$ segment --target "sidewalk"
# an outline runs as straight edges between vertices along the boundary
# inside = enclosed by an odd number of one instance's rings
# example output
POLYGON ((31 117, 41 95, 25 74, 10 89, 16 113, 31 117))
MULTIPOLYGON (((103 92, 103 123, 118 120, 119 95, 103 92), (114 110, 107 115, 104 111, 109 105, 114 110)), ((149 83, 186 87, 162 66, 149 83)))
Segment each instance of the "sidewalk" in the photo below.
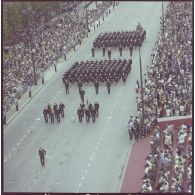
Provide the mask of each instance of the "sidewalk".
MULTIPOLYGON (((17 106, 13 105, 6 114, 6 123, 5 127, 16 117, 18 113, 23 110, 23 109, 33 98, 47 83, 50 79, 56 75, 56 73, 54 69, 54 66, 50 66, 44 73, 44 84, 42 84, 42 80, 40 78, 37 82, 37 85, 33 85, 31 88, 31 93, 32 95, 30 99, 28 92, 25 92, 22 96, 18 101, 18 106, 19 110, 17 111, 16 112, 16 107, 17 106)), ((96 23, 95 23, 91 26, 90 30, 90 34, 89 32, 88 37, 84 37, 84 38, 81 43, 81 45, 77 44, 75 48, 75 52, 73 48, 67 53, 66 58, 66 62, 63 57, 58 59, 57 69, 58 71, 61 70, 61 69, 69 58, 80 48, 85 41, 87 41, 90 36, 96 31, 97 27, 96 23), (96 26, 94 31, 94 25, 96 26)), ((100 27, 104 22, 102 16, 100 19, 100 27)), ((111 14, 113 11, 114 10, 110 7, 108 9, 110 8, 111 14)), ((105 21, 107 17, 104 17, 104 19, 105 21)))

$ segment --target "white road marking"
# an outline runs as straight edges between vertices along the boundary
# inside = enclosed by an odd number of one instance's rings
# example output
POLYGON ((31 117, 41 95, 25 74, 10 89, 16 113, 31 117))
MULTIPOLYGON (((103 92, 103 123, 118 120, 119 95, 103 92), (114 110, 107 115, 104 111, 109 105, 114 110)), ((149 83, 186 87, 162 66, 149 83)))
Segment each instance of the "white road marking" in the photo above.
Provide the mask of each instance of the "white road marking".
POLYGON ((90 157, 90 161, 94 160, 93 159, 93 157, 90 157))
POLYGON ((86 168, 85 173, 86 175, 88 171, 88 170, 86 168))
POLYGON ((39 118, 35 119, 36 120, 40 120, 40 116, 39 118))
POLYGON ((20 144, 20 142, 18 142, 17 145, 18 147, 20 144))
POLYGON ((14 183, 12 181, 8 181, 8 183, 14 183))
POLYGON ((93 156, 95 156, 95 150, 93 153, 93 156))
POLYGON ((101 143, 98 141, 97 144, 98 145, 101 143))
POLYGON ((88 163, 88 168, 90 165, 90 163, 88 163))
POLYGON ((81 187, 81 183, 77 186, 80 188, 81 187))
POLYGON ((101 135, 99 138, 99 141, 101 141, 102 137, 101 135))
POLYGON ((83 180, 86 178, 83 176, 82 179, 83 180))
POLYGON ((30 128, 32 129, 33 128, 33 124, 30 128))
POLYGON ((21 138, 20 142, 24 141, 23 140, 23 138, 21 138))
POLYGON ((27 130, 28 133, 30 133, 30 130, 27 130))
POLYGON ((22 137, 26 138, 27 135, 26 134, 22 137))
POLYGON ((95 149, 96 151, 98 147, 96 145, 95 149))
POLYGON ((56 182, 55 184, 59 185, 61 183, 56 182))
POLYGON ((7 160, 5 157, 4 162, 4 163, 8 161, 7 160))
POLYGON ((9 158, 10 158, 12 154, 10 152, 9 154, 9 158))
POLYGON ((15 151, 17 149, 15 147, 11 150, 15 151))
POLYGON ((102 137, 104 134, 104 132, 102 132, 101 135, 102 137))

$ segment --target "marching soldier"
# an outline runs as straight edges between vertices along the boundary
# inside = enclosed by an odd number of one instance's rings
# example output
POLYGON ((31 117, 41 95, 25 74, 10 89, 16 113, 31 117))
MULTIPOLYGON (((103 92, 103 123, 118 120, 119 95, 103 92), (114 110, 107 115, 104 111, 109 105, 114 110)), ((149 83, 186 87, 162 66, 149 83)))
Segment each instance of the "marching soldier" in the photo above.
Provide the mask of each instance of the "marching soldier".
POLYGON ((111 58, 111 49, 109 47, 108 52, 108 57, 110 61, 111 58))
POLYGON ((94 47, 92 47, 92 57, 94 57, 94 47))
POLYGON ((57 123, 60 123, 60 107, 59 109, 57 105, 56 109, 55 114, 56 115, 57 123))
POLYGON ((90 118, 90 112, 88 108, 85 108, 85 113, 87 124, 89 122, 90 118))
POLYGON ((91 112, 92 120, 95 124, 96 115, 96 111, 94 107, 92 106, 91 112))
POLYGON ((129 48, 130 52, 130 56, 132 56, 133 46, 131 42, 129 48))
POLYGON ((105 55, 105 47, 104 43, 102 47, 103 53, 103 58, 105 55))
POLYGON ((69 94, 69 83, 66 79, 65 81, 65 84, 66 94, 69 94))
POLYGON ((56 73, 57 71, 57 64, 55 60, 54 62, 54 67, 56 73))
POLYGON ((47 108, 46 106, 43 111, 44 119, 45 119, 45 123, 48 123, 47 108))
POLYGON ((120 58, 122 55, 122 46, 121 45, 119 46, 120 58))
POLYGON ((78 119, 79 117, 79 122, 83 123, 82 122, 82 119, 83 115, 82 114, 82 110, 80 106, 77 111, 78 119))
POLYGON ((98 118, 99 110, 99 104, 96 100, 94 103, 94 107, 96 111, 96 115, 98 118))
POLYGON ((110 91, 111 83, 109 79, 106 84, 107 88, 108 94, 110 94, 110 91))
POLYGON ((41 164, 43 166, 45 166, 45 159, 46 151, 41 147, 40 146, 39 153, 41 164))
POLYGON ((84 101, 84 99, 85 91, 81 88, 79 92, 80 94, 81 101, 85 102, 84 101))
POLYGON ((81 102, 80 105, 82 112, 82 117, 84 117, 84 110, 85 106, 84 102, 81 102))
POLYGON ((64 117, 64 110, 65 106, 62 101, 59 106, 61 116, 64 117))
POLYGON ((50 115, 51 123, 54 123, 54 111, 51 107, 50 115))
POLYGON ((80 92, 82 85, 82 83, 79 79, 78 84, 79 90, 80 92))
POLYGON ((95 88, 96 94, 98 94, 99 82, 98 80, 95 80, 94 84, 95 88))

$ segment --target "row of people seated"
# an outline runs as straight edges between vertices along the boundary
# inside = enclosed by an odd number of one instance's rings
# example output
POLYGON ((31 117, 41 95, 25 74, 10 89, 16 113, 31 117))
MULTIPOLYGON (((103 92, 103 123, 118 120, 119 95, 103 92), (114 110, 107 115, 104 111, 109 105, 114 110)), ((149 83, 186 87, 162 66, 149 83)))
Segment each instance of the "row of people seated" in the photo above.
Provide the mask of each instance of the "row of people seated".
POLYGON ((109 80, 112 82, 118 82, 122 77, 123 81, 125 81, 131 70, 131 68, 132 60, 122 59, 124 60, 118 59, 120 60, 103 60, 97 61, 99 60, 93 61, 89 61, 75 62, 71 68, 63 74, 63 78, 62 79, 65 84, 65 80, 72 84, 75 82, 81 81, 83 83, 88 83, 93 82, 96 80, 103 82, 109 80))
POLYGON ((192 184, 192 150, 191 144, 192 136, 192 127, 188 125, 183 124, 178 128, 178 132, 174 128, 173 124, 169 124, 164 131, 161 131, 158 125, 154 131, 154 133, 151 142, 151 153, 146 159, 145 170, 145 174, 143 180, 143 184, 140 192, 153 192, 156 190, 159 192, 190 192, 192 184))

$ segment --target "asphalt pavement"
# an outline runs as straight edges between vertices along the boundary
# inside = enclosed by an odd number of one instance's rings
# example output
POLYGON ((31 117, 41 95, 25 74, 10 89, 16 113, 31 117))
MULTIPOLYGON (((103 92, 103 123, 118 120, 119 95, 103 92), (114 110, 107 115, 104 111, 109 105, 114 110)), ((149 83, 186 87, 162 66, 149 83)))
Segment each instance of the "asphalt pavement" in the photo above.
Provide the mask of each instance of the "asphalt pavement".
MULTIPOLYGON (((100 86, 98 95, 95 94, 94 86, 90 85, 83 85, 86 95, 92 103, 96 100, 100 103, 99 117, 97 119, 95 124, 91 122, 88 124, 84 121, 82 124, 78 122, 76 112, 80 102, 80 98, 77 86, 71 86, 69 95, 65 95, 65 90, 62 81, 62 74, 76 61, 92 59, 91 49, 93 41, 100 32, 111 31, 134 30, 139 22, 147 32, 145 40, 141 49, 143 75, 147 70, 147 66, 151 66, 151 53, 160 28, 161 2, 121 2, 111 13, 105 21, 81 46, 67 61, 61 61, 61 67, 58 71, 42 88, 37 95, 33 98, 4 130, 4 191, 9 192, 118 192, 122 176, 124 172, 131 145, 128 134, 127 125, 130 115, 137 116, 136 107, 136 95, 135 91, 136 81, 139 77, 139 56, 138 49, 133 50, 132 63, 132 70, 125 84, 121 82, 111 87, 111 94, 109 95, 104 85, 100 86), (49 103, 60 103, 61 100, 66 104, 65 113, 65 118, 62 119, 60 124, 45 124, 42 113, 43 107, 49 103), (40 163, 38 152, 40 145, 47 151, 46 158, 46 164, 43 168, 40 163), (76 121, 71 120, 76 117, 76 121)), ((103 59, 101 50, 96 50, 94 59, 103 59)), ((112 58, 119 58, 119 51, 117 49, 112 51, 112 58)), ((129 58, 129 50, 123 52, 122 58, 129 58)))

